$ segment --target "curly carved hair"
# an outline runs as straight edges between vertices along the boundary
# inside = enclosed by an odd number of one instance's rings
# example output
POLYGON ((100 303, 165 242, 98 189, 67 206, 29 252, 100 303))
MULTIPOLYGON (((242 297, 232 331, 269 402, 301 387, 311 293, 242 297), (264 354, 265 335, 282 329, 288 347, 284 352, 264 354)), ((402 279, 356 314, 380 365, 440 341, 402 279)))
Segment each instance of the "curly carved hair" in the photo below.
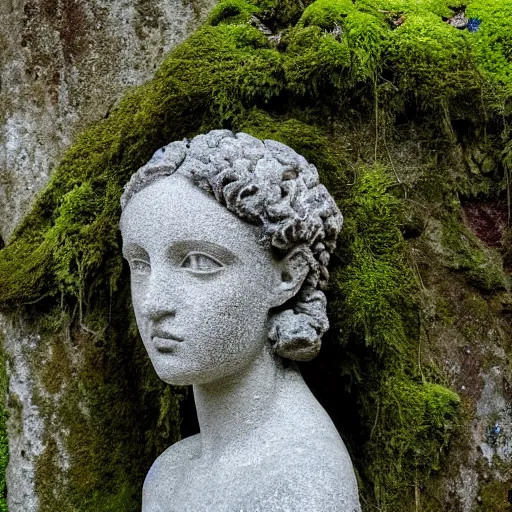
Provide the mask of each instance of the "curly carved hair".
POLYGON ((120 202, 123 209, 133 195, 157 180, 178 172, 190 177, 194 183, 215 196, 216 200, 245 221, 260 225, 271 246, 283 254, 299 249, 309 263, 309 272, 299 292, 285 307, 271 315, 268 334, 276 353, 285 358, 302 361, 313 359, 320 349, 321 338, 329 326, 326 311, 326 298, 322 291, 327 285, 329 276, 327 266, 343 221, 341 213, 325 187, 320 183, 316 168, 286 145, 272 140, 262 141, 244 133, 235 134, 228 130, 215 130, 203 135, 199 135, 190 140, 173 142, 157 151, 149 162, 137 171, 126 185, 120 202))

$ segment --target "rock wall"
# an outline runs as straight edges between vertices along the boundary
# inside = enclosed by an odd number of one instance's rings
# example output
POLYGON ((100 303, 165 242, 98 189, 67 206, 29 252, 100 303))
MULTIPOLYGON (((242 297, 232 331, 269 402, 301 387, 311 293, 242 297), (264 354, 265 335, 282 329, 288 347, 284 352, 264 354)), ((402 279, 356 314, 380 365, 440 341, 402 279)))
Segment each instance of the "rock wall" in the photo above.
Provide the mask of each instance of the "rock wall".
MULTIPOLYGON (((149 79, 167 52, 186 37, 204 18, 215 0, 5 0, 0 3, 0 248, 4 245, 29 209, 35 196, 47 182, 63 152, 86 126, 109 115, 111 109, 126 90, 149 79)), ((96 376, 109 358, 98 337, 84 331, 78 337, 91 336, 95 360, 87 366, 79 343, 65 344, 62 339, 71 340, 73 333, 53 330, 44 340, 41 334, 47 328, 15 313, 1 319, 10 379, 8 403, 10 461, 7 473, 9 511, 14 512, 81 510, 137 510, 137 481, 146 470, 141 453, 136 457, 141 467, 124 470, 124 475, 94 474, 95 469, 84 468, 89 474, 77 474, 72 461, 85 456, 118 460, 121 440, 111 439, 111 445, 94 442, 94 432, 107 431, 109 413, 132 422, 137 412, 109 411, 109 405, 101 402, 101 393, 91 400, 91 388, 101 389, 105 397, 114 398, 106 389, 110 388, 119 401, 128 376, 96 376), (89 428, 81 431, 82 442, 70 440, 70 420, 79 423, 89 420, 89 428), (90 389, 74 389, 73 382, 88 367, 90 389), (100 496, 98 480, 111 478, 113 484, 105 496, 100 496), (107 422, 93 426, 95 415, 102 415, 107 422), (105 453, 92 455, 87 449, 105 453)), ((128 426, 129 436, 144 436, 144 427, 128 426)), ((177 426, 173 424, 166 431, 171 438, 176 435, 177 426)), ((159 396, 163 408, 171 406, 159 396)))
POLYGON ((197 26, 214 0, 4 0, 0 5, 0 236, 6 241, 29 208, 35 194, 44 186, 63 151, 84 127, 108 115, 109 111, 125 90, 150 78, 165 54, 197 26))

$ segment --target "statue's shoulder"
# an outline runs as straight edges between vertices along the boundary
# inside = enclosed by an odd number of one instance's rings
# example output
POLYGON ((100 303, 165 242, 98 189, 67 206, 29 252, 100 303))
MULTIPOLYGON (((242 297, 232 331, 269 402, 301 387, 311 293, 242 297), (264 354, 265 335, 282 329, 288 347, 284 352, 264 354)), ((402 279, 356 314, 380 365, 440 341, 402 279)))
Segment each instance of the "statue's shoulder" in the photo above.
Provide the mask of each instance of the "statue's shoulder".
POLYGON ((283 424, 281 442, 276 443, 267 456, 264 470, 269 487, 263 489, 259 499, 266 506, 261 510, 281 510, 278 505, 281 501, 290 504, 290 510, 306 510, 317 512, 360 512, 359 496, 357 481, 349 453, 330 419, 318 411, 314 418, 303 417, 303 425, 296 424, 293 418, 289 418, 291 422, 283 424))
POLYGON ((159 456, 157 460, 162 459, 162 462, 171 463, 177 463, 184 462, 188 460, 196 458, 200 455, 201 445, 200 433, 192 436, 187 437, 172 445, 168 448, 159 456))
MULTIPOLYGON (((201 446, 200 435, 195 435, 184 439, 174 444, 164 451, 154 462, 146 476, 143 489, 143 510, 152 511, 154 507, 152 501, 155 496, 161 496, 163 492, 172 494, 175 485, 180 475, 188 465, 192 461, 200 456, 201 446)), ((156 508, 153 510, 160 510, 156 508)))
POLYGON ((307 510, 311 512, 361 512, 357 480, 348 454, 344 446, 340 447, 337 443, 317 441, 309 445, 290 444, 286 452, 278 453, 272 458, 274 463, 266 468, 266 481, 268 485, 263 486, 259 491, 258 501, 262 506, 261 510, 284 510, 283 504, 287 504, 286 510, 307 510))
POLYGON ((146 479, 155 477, 163 471, 167 475, 175 469, 179 470, 183 468, 183 465, 194 459, 197 459, 200 455, 201 446, 200 435, 198 434, 186 438, 172 445, 163 452, 155 461, 151 467, 146 478, 146 479))

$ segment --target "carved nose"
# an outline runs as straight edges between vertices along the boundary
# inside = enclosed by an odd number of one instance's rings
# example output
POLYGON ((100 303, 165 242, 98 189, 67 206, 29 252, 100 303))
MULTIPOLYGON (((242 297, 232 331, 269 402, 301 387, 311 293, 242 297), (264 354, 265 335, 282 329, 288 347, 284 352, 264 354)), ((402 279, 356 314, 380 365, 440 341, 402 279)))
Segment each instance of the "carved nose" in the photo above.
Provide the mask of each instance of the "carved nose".
POLYGON ((143 305, 143 314, 147 317, 154 322, 156 322, 170 316, 175 316, 176 312, 174 308, 169 308, 151 301, 145 301, 143 305))
POLYGON ((147 317, 153 321, 157 321, 168 316, 174 316, 176 313, 176 306, 175 302, 176 296, 176 287, 171 284, 168 275, 165 280, 161 277, 155 276, 147 290, 146 295, 141 305, 142 313, 147 317))

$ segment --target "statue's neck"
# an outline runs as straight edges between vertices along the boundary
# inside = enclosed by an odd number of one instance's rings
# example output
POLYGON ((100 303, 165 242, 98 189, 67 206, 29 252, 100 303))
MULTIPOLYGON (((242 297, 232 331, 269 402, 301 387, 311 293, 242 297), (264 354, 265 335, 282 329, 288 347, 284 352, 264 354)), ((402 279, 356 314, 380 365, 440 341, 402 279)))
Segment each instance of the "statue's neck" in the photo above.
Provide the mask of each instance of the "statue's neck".
POLYGON ((276 408, 276 399, 282 385, 284 371, 281 362, 271 353, 271 349, 268 345, 245 371, 212 383, 200 385, 194 385, 194 395, 200 428, 202 445, 202 456, 215 458, 219 456, 234 443, 238 443, 264 424, 276 408))

